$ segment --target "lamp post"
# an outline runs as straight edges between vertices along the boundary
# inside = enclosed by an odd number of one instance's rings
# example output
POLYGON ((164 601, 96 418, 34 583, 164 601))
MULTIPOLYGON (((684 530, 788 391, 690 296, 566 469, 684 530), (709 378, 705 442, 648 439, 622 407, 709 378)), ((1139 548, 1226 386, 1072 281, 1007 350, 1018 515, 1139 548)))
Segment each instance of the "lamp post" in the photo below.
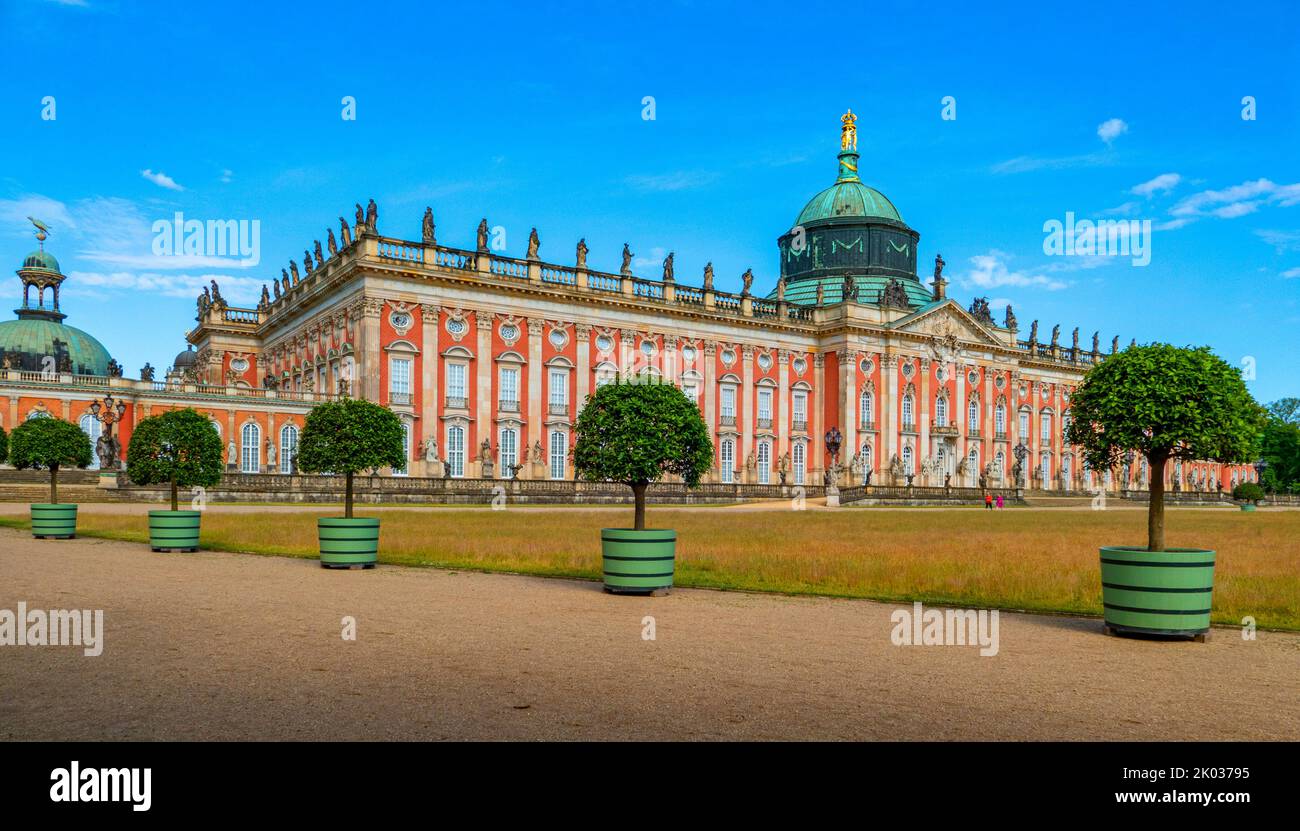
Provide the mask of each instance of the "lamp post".
POLYGON ((104 428, 97 443, 96 452, 99 458, 101 470, 114 471, 120 467, 120 443, 113 437, 113 425, 122 420, 126 409, 125 402, 115 400, 110 392, 103 400, 93 400, 89 407, 90 414, 99 421, 104 428))
POLYGON ((1025 461, 1030 452, 1022 440, 1012 451, 1017 463, 1016 470, 1016 486, 1018 490, 1023 489, 1024 483, 1024 467, 1025 461))
POLYGON ((1268 467, 1268 462, 1261 457, 1253 466, 1257 474, 1257 481, 1263 488, 1263 477, 1264 473, 1268 467))
POLYGON ((843 438, 842 434, 837 427, 831 427, 824 435, 826 450, 831 456, 830 464, 825 477, 826 491, 826 503, 828 507, 839 507, 839 494, 837 485, 838 473, 838 455, 842 446, 843 438))

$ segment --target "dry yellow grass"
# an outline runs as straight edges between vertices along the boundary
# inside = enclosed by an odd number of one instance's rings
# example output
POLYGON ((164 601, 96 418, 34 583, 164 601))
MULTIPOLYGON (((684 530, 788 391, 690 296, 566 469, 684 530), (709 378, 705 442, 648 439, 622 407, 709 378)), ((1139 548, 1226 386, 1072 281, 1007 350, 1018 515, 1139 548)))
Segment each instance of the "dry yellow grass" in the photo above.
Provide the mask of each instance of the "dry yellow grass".
MULTIPOLYGON (((651 508, 649 524, 679 531, 676 585, 926 602, 970 606, 1090 614, 1101 613, 1098 553, 1099 545, 1142 545, 1145 540, 1145 511, 846 510, 835 512, 681 510, 651 508)), ((621 513, 584 510, 545 511, 516 508, 500 511, 481 510, 383 511, 380 562, 598 579, 601 575, 599 529, 628 519, 621 513)), ((1168 545, 1209 548, 1218 551, 1213 621, 1233 625, 1252 615, 1260 627, 1300 629, 1300 512, 1281 511, 1246 514, 1223 511, 1172 510, 1168 515, 1168 545)), ((297 557, 317 556, 316 513, 225 513, 215 507, 203 517, 202 542, 206 548, 297 557)), ((86 513, 79 517, 79 533, 144 542, 148 539, 144 516, 86 513)))

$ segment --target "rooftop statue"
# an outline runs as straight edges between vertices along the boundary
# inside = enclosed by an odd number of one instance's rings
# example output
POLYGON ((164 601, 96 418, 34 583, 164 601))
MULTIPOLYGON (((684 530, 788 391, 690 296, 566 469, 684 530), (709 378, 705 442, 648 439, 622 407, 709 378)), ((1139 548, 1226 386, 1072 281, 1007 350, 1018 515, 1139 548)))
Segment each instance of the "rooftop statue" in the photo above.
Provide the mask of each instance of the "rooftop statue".
POLYGON ((855 302, 859 300, 859 290, 856 282, 851 274, 846 274, 843 279, 842 288, 842 296, 843 300, 847 301, 851 300, 855 302))
POLYGON ((1118 336, 1115 336, 1112 341, 1111 348, 1111 353, 1114 354, 1118 352, 1118 348, 1119 340, 1118 336))
POLYGON ((576 248, 576 268, 581 269, 586 269, 587 261, 588 248, 585 242, 585 238, 578 240, 576 248))
POLYGON ((1004 328, 1011 330, 1017 329, 1017 321, 1012 308, 1011 304, 1007 304, 1005 312, 1004 324, 1004 328))
POLYGON ((484 217, 480 223, 477 230, 477 239, 476 241, 477 251, 481 253, 488 253, 488 222, 484 217))
POLYGON ((714 270, 711 262, 706 264, 704 269, 703 282, 703 287, 704 291, 711 292, 714 288, 714 270))
POLYGON ((784 301, 786 289, 786 281, 784 275, 778 278, 776 289, 776 293, 778 302, 784 301))
POLYGON ((751 289, 754 277, 752 273, 752 269, 747 269, 742 276, 742 296, 746 297, 750 296, 751 289))
POLYGON ((422 220, 422 240, 425 245, 436 245, 434 216, 431 207, 426 207, 422 220))
POLYGON ((1079 347, 1079 328, 1075 327, 1072 334, 1072 351, 1077 354, 1079 347))
POLYGON ((534 226, 531 231, 529 236, 527 252, 526 258, 530 260, 537 260, 539 255, 540 241, 537 230, 534 226))
POLYGON ((365 211, 359 202, 355 204, 355 225, 358 235, 365 228, 365 211))
POLYGON ((942 273, 946 263, 940 254, 936 254, 935 260, 934 277, 936 281, 942 278, 942 273))
POLYGON ((968 310, 977 321, 987 325, 993 325, 994 323, 989 305, 989 300, 985 297, 977 297, 972 302, 968 310))
POLYGON ((1038 326, 1038 320, 1034 320, 1031 324, 1031 328, 1029 342, 1031 346, 1037 344, 1038 326))
POLYGON ((316 266, 318 269, 325 263, 325 257, 322 248, 321 242, 318 240, 314 240, 314 250, 316 266))
POLYGON ((291 286, 290 278, 286 270, 282 268, 282 279, 283 289, 287 292, 291 286))
POLYGON ((1056 348, 1059 344, 1060 325, 1058 324, 1053 327, 1051 338, 1051 346, 1056 348))
POLYGON ((663 263, 663 282, 674 282, 674 253, 670 252, 665 259, 663 263))
POLYGON ((1099 332, 1095 331, 1092 338, 1092 354, 1096 357, 1099 353, 1099 332))
POLYGON ((891 278, 885 288, 880 293, 879 306, 906 309, 910 308, 911 304, 907 296, 906 290, 901 281, 896 278, 891 278))
POLYGON ((327 249, 331 257, 337 255, 338 251, 338 247, 333 230, 329 228, 327 236, 327 249))
POLYGON ((351 231, 345 219, 341 215, 339 218, 341 225, 341 235, 342 247, 346 248, 350 246, 352 241, 351 235, 351 231))
POLYGON ((377 206, 373 198, 368 201, 365 217, 365 223, 367 231, 372 234, 377 233, 377 206))
POLYGON ((295 261, 291 260, 290 263, 290 271, 292 278, 292 282, 295 286, 299 281, 299 272, 298 267, 295 261))
POLYGON ((634 256, 630 249, 629 245, 625 243, 622 254, 622 262, 619 273, 623 276, 632 276, 631 263, 634 256))
POLYGON ((852 113, 850 108, 841 118, 843 126, 842 130, 841 145, 842 151, 856 151, 856 116, 852 113))
POLYGON ((314 270, 312 257, 310 251, 306 250, 304 252, 304 268, 306 273, 309 274, 314 270))
POLYGON ((145 381, 153 381, 155 372, 150 363, 146 363, 140 370, 140 380, 145 381))

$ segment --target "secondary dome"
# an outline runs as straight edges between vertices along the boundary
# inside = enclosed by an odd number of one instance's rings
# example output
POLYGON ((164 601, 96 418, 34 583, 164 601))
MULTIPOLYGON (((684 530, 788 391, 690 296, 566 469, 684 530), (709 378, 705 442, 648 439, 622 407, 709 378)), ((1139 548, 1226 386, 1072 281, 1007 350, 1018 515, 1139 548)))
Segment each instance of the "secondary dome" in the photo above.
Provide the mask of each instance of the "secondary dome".
POLYGON ((197 365, 197 353, 193 351, 192 346, 177 354, 173 362, 173 369, 177 371, 197 365))
POLYGON ((27 255, 17 273, 23 284, 22 306, 14 311, 19 319, 0 323, 0 367, 33 372, 54 372, 108 377, 111 358, 106 348, 95 338, 84 331, 62 323, 66 316, 60 311, 59 296, 61 285, 66 278, 60 271, 57 259, 43 249, 43 242, 48 236, 48 227, 36 220, 31 220, 37 229, 37 238, 42 244, 42 248, 27 255))
POLYGON ((890 200, 878 191, 857 180, 839 180, 809 200, 795 221, 795 225, 802 226, 818 220, 841 218, 875 218, 903 222, 899 213, 890 200))
POLYGON ((8 364, 12 368, 38 372, 46 368, 43 364, 45 357, 54 357, 56 371, 68 366, 73 374, 107 376, 110 354, 96 338, 77 328, 45 318, 27 318, 0 323, 0 365, 8 364))
POLYGON ((42 249, 30 253, 24 258, 23 269, 40 269, 55 272, 60 272, 59 263, 55 257, 42 249))

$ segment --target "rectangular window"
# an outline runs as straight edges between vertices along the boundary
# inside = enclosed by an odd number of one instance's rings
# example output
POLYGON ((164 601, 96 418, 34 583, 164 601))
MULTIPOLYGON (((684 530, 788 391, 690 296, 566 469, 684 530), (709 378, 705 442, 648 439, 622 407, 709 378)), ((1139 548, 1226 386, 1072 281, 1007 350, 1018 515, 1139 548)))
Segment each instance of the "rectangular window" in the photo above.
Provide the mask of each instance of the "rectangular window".
POLYGON ((1052 417, 1050 413, 1043 413, 1040 417, 1040 435, 1041 439, 1045 444, 1051 441, 1052 430, 1051 432, 1052 422, 1052 417))
POLYGON ((792 459, 794 478, 795 485, 802 485, 805 483, 806 471, 805 444, 801 441, 796 441, 792 446, 792 459))
POLYGON ((390 359, 389 385, 390 399, 392 403, 402 405, 411 403, 411 378, 412 360, 405 358, 394 358, 390 359))
POLYGON ((721 389, 721 416, 734 418, 736 414, 736 391, 734 386, 728 385, 724 385, 721 389))
POLYGON ((720 465, 721 480, 724 484, 733 482, 734 465, 734 442, 729 439, 722 441, 720 452, 721 461, 720 465))
POLYGON ((519 370, 514 367, 503 367, 500 371, 498 397, 501 410, 519 411, 519 370))
POLYGON ((460 363, 448 363, 447 368, 447 398, 459 399, 463 402, 466 398, 467 365, 460 363))
POLYGON ((807 396, 806 392, 798 391, 793 394, 792 405, 792 415, 796 430, 807 430, 807 396))
POLYGON ((550 478, 557 479, 566 479, 567 445, 567 437, 565 433, 557 430, 550 433, 550 478))
POLYGON ((568 402, 568 380, 569 374, 567 370, 550 370, 549 400, 552 413, 560 413, 567 412, 568 402))
POLYGON ((698 407, 699 403, 699 391, 697 385, 692 382, 684 382, 682 386, 683 393, 698 407))
POLYGON ((757 458, 757 464, 758 480, 760 484, 769 484, 770 478, 771 457, 769 441, 762 441, 758 443, 757 458))
POLYGON ((772 391, 769 389, 760 389, 758 392, 758 417, 760 421, 766 421, 769 425, 772 417, 772 391))

